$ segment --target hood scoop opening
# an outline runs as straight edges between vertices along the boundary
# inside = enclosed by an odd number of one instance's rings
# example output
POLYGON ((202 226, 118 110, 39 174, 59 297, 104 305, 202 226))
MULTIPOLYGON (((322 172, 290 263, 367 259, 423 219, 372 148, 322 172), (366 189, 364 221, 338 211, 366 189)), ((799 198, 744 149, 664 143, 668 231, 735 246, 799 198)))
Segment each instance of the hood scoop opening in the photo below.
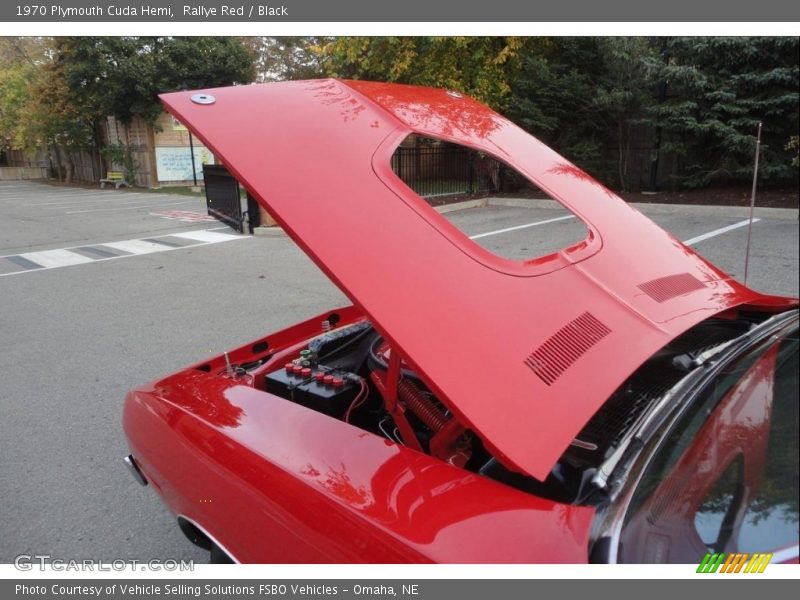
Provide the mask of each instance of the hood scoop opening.
POLYGON ((611 330, 590 313, 585 312, 561 328, 526 358, 524 362, 542 382, 550 386, 575 362, 593 346, 609 334, 611 330))

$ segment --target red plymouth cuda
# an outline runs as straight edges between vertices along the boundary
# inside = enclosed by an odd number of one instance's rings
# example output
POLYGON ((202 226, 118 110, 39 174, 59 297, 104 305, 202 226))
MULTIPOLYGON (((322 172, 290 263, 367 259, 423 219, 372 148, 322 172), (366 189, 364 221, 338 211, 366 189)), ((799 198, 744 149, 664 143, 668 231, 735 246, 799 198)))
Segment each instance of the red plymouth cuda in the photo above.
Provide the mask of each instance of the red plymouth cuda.
POLYGON ((131 453, 125 460, 139 482, 152 485, 190 540, 210 550, 212 560, 243 562, 428 562, 473 563, 699 562, 707 552, 773 552, 773 561, 798 561, 798 299, 766 295, 747 288, 695 253, 573 164, 488 107, 453 91, 358 81, 319 80, 253 85, 164 94, 163 105, 204 143, 352 303, 280 331, 129 392, 122 417, 131 453), (584 240, 553 254, 525 261, 502 258, 477 245, 417 195, 392 169, 391 157, 402 141, 413 134, 464 146, 509 166, 574 213, 589 231, 584 240))

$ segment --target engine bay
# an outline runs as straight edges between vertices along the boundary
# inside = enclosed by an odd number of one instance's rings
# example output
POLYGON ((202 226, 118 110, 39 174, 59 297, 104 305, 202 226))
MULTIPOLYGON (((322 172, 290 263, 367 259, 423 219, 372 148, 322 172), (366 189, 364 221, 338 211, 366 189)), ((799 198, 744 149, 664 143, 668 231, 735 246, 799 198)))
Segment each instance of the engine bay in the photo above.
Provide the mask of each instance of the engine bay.
POLYGON ((255 364, 230 367, 235 376, 264 391, 433 457, 454 466, 526 492, 563 502, 575 502, 588 479, 588 462, 582 459, 580 447, 570 447, 565 456, 544 481, 510 470, 488 451, 478 436, 461 422, 406 363, 393 353, 391 347, 368 320, 337 327, 334 320, 322 322, 323 333, 296 347, 293 352, 274 355, 262 369, 255 364))
MULTIPOLYGON (((436 458, 447 463, 523 491, 564 503, 585 503, 593 491, 591 481, 596 470, 634 426, 640 416, 682 378, 696 353, 740 336, 761 318, 737 318, 711 319, 679 337, 648 361, 624 383, 579 433, 543 482, 508 469, 488 451, 478 436, 463 424, 399 356, 368 320, 359 320, 338 326, 339 316, 332 314, 315 327, 317 333, 280 351, 265 353, 256 361, 232 363, 225 353, 225 367, 217 373, 436 458)), ((254 344, 252 352, 267 350, 264 341, 254 344)), ((206 371, 214 370, 207 364, 197 368, 206 371)))
POLYGON ((291 360, 265 376, 266 391, 393 441, 432 455, 458 467, 473 466, 474 462, 488 460, 474 444, 474 436, 464 428, 415 374, 399 359, 393 360, 391 348, 369 322, 362 322, 325 333, 315 338, 291 360))

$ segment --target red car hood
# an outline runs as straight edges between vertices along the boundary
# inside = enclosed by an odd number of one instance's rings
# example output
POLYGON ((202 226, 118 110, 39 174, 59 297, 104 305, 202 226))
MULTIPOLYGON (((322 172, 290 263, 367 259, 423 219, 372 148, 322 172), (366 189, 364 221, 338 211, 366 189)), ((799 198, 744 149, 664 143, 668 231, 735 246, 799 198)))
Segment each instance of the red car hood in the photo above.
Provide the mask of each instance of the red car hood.
POLYGON ((574 165, 492 110, 466 97, 440 90, 390 84, 317 80, 203 90, 206 104, 192 101, 193 91, 161 95, 166 108, 191 129, 275 218, 298 245, 356 303, 433 390, 504 464, 542 480, 581 428, 613 392, 642 363, 680 333, 713 314, 745 303, 779 310, 793 301, 762 295, 744 287, 687 248, 574 165), (411 132, 452 141, 494 156, 521 172, 583 220, 590 234, 584 242, 558 253, 529 262, 501 259, 475 245, 395 177, 389 159, 400 142, 411 132))

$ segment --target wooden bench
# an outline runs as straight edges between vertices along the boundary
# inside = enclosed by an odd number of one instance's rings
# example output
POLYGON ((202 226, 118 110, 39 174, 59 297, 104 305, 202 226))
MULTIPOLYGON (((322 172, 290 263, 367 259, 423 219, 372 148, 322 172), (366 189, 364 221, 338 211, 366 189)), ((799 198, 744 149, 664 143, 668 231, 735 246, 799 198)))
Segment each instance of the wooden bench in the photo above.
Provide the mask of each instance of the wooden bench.
POLYGON ((114 184, 115 188, 118 189, 122 186, 130 186, 126 180, 123 173, 118 171, 108 171, 106 178, 100 179, 100 185, 101 189, 105 188, 106 184, 114 184))

